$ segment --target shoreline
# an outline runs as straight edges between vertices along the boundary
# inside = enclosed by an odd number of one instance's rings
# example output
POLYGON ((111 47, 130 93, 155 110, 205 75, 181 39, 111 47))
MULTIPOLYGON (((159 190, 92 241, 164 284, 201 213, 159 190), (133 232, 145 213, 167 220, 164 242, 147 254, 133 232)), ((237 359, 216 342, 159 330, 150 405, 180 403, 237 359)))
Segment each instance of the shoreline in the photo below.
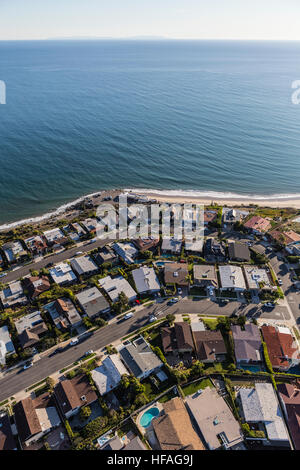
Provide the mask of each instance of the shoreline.
POLYGON ((104 196, 114 193, 132 193, 142 197, 147 197, 150 199, 155 199, 159 202, 164 203, 177 203, 179 204, 188 203, 209 205, 213 202, 221 205, 241 207, 249 207, 255 205, 260 207, 281 208, 293 208, 300 209, 300 194, 288 194, 264 196, 259 196, 243 195, 231 193, 224 193, 212 191, 182 190, 161 190, 142 188, 130 188, 118 189, 114 188, 109 190, 100 190, 80 197, 70 202, 63 204, 57 208, 38 216, 34 216, 29 218, 0 224, 0 232, 7 231, 22 225, 37 224, 51 219, 62 218, 69 210, 83 201, 94 197, 100 193, 104 196))

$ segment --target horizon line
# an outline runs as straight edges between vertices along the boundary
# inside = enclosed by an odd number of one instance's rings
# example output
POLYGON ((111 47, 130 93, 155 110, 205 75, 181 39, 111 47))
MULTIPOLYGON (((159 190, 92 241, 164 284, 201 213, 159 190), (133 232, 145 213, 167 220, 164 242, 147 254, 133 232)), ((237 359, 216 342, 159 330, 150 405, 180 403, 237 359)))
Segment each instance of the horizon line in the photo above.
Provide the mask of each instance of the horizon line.
POLYGON ((76 37, 76 36, 37 38, 26 38, 4 39, 0 39, 0 42, 15 42, 38 41, 89 41, 104 40, 135 41, 180 41, 226 41, 253 42, 257 41, 262 42, 299 42, 300 38, 298 39, 282 38, 200 38, 184 37, 182 38, 178 37, 156 36, 144 36, 139 36, 117 37, 103 36, 82 36, 76 37))

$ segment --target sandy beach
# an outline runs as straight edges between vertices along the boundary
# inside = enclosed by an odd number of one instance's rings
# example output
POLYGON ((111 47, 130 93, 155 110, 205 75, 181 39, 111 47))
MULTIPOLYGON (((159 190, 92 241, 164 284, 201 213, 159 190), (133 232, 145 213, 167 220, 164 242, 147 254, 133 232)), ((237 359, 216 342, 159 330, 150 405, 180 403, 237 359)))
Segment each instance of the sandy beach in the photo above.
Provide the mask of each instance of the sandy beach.
POLYGON ((189 203, 209 205, 213 202, 222 205, 240 207, 247 207, 255 205, 262 207, 281 208, 293 208, 300 209, 300 198, 296 196, 295 198, 290 196, 286 197, 270 198, 247 198, 215 196, 208 197, 193 195, 193 193, 189 194, 176 195, 172 194, 163 194, 163 192, 141 192, 135 191, 136 194, 146 197, 155 199, 159 202, 180 203, 189 203))

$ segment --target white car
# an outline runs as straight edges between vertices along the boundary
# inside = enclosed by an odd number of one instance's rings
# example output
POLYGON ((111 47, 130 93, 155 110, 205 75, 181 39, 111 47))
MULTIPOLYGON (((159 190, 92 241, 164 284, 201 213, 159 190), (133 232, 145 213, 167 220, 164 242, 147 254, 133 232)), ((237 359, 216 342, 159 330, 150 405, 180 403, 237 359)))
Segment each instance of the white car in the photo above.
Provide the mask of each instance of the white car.
POLYGON ((88 355, 93 354, 94 351, 92 349, 87 351, 86 351, 84 355, 86 356, 90 356, 88 355))
POLYGON ((79 343, 79 342, 78 338, 74 338, 70 341, 70 345, 73 346, 79 343))
POLYGON ((128 313, 123 317, 125 321, 126 320, 130 318, 133 317, 133 313, 131 312, 129 313, 128 313))
POLYGON ((84 253, 82 251, 78 251, 74 254, 77 256, 81 255, 84 253))
POLYGON ((157 319, 153 314, 151 317, 150 315, 149 322, 150 323, 155 322, 157 319))
POLYGON ((278 279, 278 284, 281 285, 283 284, 283 281, 280 279, 278 279))
POLYGON ((270 308, 274 308, 275 306, 275 304, 270 302, 268 302, 264 304, 266 308, 267 307, 270 308))
POLYGON ((1 275, 0 273, 0 278, 2 278, 6 276, 7 274, 6 273, 2 273, 1 275))
POLYGON ((177 289, 179 295, 183 294, 182 293, 182 289, 180 288, 177 289))

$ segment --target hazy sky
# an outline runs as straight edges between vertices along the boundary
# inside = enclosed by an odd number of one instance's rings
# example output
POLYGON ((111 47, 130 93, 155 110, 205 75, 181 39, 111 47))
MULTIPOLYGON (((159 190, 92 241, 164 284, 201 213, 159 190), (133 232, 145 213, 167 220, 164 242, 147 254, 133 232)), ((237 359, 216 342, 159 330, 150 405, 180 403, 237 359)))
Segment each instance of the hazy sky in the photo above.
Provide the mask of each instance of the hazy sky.
POLYGON ((300 0, 0 0, 0 39, 41 39, 45 38, 90 36, 105 37, 159 36, 174 38, 260 39, 279 39, 300 40, 300 0))

